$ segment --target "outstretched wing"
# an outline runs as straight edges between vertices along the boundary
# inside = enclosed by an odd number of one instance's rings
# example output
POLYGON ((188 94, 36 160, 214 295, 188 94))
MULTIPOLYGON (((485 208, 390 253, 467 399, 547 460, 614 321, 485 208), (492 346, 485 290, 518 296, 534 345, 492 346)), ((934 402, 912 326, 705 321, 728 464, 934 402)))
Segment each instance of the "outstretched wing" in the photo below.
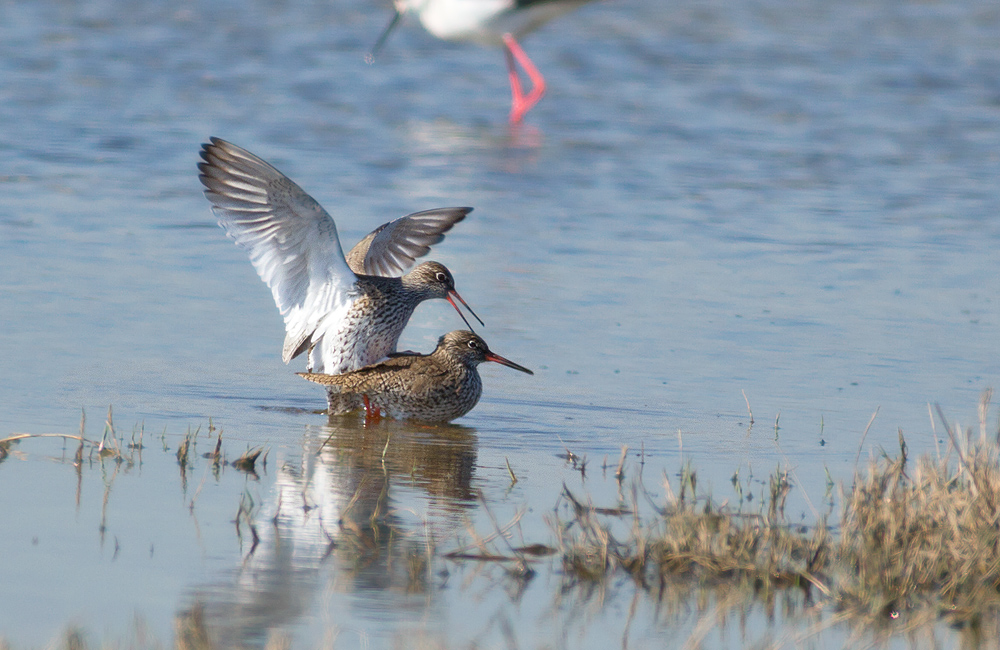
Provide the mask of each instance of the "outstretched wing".
POLYGON ((347 263, 355 273, 390 277, 400 275, 414 263, 415 259, 426 254, 432 245, 442 241, 445 233, 472 211, 472 207, 449 207, 417 212, 384 224, 369 234, 350 250, 347 256, 347 263))
POLYGON ((240 147, 214 137, 202 147, 199 177, 219 223, 234 240, 248 251, 250 259, 262 280, 267 284, 284 319, 287 333, 282 357, 286 363, 308 347, 307 341, 321 318, 335 311, 348 309, 351 299, 350 292, 357 278, 348 266, 340 244, 334 220, 313 198, 271 165, 240 147))

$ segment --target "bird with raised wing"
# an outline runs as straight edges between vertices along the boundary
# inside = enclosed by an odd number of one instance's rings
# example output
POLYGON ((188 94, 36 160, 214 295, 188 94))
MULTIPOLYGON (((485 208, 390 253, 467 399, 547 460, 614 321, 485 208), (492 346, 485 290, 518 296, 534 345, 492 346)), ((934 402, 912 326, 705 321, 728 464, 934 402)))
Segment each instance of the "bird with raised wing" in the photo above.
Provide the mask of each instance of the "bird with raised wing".
POLYGON ((244 149, 214 137, 201 150, 200 178, 217 219, 230 237, 248 251, 251 262, 269 289, 285 322, 286 334, 282 357, 285 363, 307 351, 309 370, 333 374, 351 371, 382 360, 396 351, 398 338, 419 302, 436 298, 448 300, 467 324, 455 298, 478 319, 456 290, 451 271, 437 262, 423 262, 399 278, 389 274, 401 273, 473 209, 465 207, 447 208, 416 213, 388 223, 369 234, 345 257, 333 219, 314 199, 274 167, 244 149))
POLYGON ((394 0, 395 14, 373 48, 368 60, 373 59, 401 18, 408 13, 416 14, 426 30, 436 37, 444 40, 465 41, 504 48, 512 95, 512 105, 509 119, 512 124, 521 122, 526 114, 544 95, 546 87, 544 78, 518 43, 518 39, 537 29, 550 20, 593 0, 394 0), (532 89, 525 94, 516 65, 520 65, 532 83, 532 89))
POLYGON ((470 331, 456 330, 442 336, 433 352, 427 355, 409 353, 397 355, 385 361, 350 372, 337 375, 310 373, 299 373, 304 379, 327 386, 328 391, 339 392, 344 395, 361 395, 364 401, 367 420, 377 419, 383 410, 389 418, 430 422, 446 422, 465 415, 478 403, 482 392, 482 382, 477 367, 481 362, 492 361, 529 374, 534 372, 492 352, 482 338, 470 331))

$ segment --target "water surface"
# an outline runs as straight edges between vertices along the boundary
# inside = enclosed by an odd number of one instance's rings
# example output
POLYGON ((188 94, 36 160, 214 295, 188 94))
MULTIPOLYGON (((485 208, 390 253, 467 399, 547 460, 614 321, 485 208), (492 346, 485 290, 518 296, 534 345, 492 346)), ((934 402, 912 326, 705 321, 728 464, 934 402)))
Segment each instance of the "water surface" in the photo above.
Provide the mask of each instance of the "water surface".
MULTIPOLYGON (((701 2, 609 1, 586 6, 524 41, 549 83, 549 93, 519 129, 506 126, 508 91, 501 52, 434 40, 413 24, 397 32, 373 67, 362 60, 390 13, 378 3, 194 2, 175 5, 112 0, 82 5, 47 1, 0 5, 0 405, 0 433, 76 432, 81 408, 89 415, 88 436, 98 438, 110 403, 119 431, 146 430, 145 461, 130 467, 88 462, 78 474, 58 441, 27 441, 0 466, 5 577, 0 583, 0 636, 19 647, 45 644, 69 623, 116 639, 139 613, 157 639, 170 640, 176 616, 198 610, 249 647, 286 633, 307 648, 333 633, 343 646, 391 647, 398 639, 568 647, 620 645, 631 595, 611 600, 600 619, 620 625, 573 627, 592 602, 554 602, 559 575, 549 566, 520 593, 499 568, 456 566, 414 585, 404 566, 431 536, 453 551, 458 531, 493 527, 477 496, 480 489, 503 522, 527 506, 521 532, 528 543, 546 541, 545 511, 555 506, 563 483, 614 504, 617 483, 599 468, 629 446, 653 489, 690 457, 724 499, 734 470, 761 480, 778 465, 794 470, 796 506, 808 519, 823 500, 826 475, 849 479, 859 452, 895 447, 900 428, 914 453, 932 450, 943 429, 929 417, 929 402, 966 426, 977 427, 978 394, 997 382, 1000 130, 1000 10, 994 2, 701 2), (534 378, 484 365, 485 397, 446 437, 397 424, 368 436, 352 422, 325 425, 322 392, 281 363, 282 322, 244 254, 215 225, 195 175, 199 145, 212 135, 231 140, 276 164, 332 212, 347 246, 390 217, 449 204, 476 208, 431 255, 454 271, 460 292, 488 324, 481 332, 497 352, 535 370, 534 378), (271 456, 259 482, 231 469, 215 477, 202 462, 182 486, 173 454, 186 430, 208 425, 221 427, 229 456, 263 444, 271 456), (376 559, 330 547, 331 523, 358 493, 356 517, 391 507, 376 559), (262 541, 253 554, 231 521, 249 492, 262 541), (304 476, 324 518, 297 519, 282 493, 301 491, 304 476), (566 448, 590 461, 588 479, 564 459, 566 448), (750 429, 744 391, 756 420, 750 429)), ((427 352, 442 333, 462 325, 447 304, 421 305, 401 345, 427 352)), ((695 623, 670 627, 641 604, 630 645, 653 646, 664 633, 687 639, 695 623)), ((748 633, 719 627, 706 642, 729 648, 771 633, 761 617, 748 633)))

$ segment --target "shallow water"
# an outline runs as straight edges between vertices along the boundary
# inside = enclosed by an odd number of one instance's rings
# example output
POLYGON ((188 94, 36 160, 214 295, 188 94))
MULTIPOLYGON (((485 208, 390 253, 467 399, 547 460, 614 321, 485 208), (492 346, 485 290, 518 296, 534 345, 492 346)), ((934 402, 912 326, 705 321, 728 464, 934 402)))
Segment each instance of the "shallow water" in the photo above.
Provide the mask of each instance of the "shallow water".
MULTIPOLYGON (((314 476, 322 508, 337 514, 371 475, 387 490, 363 498, 365 508, 395 507, 397 533, 420 549, 428 529, 439 540, 492 526, 475 493, 480 489, 503 522, 528 505, 522 528, 526 543, 546 542, 545 512, 555 505, 563 483, 614 504, 617 486, 599 467, 629 446, 653 487, 690 457, 724 500, 734 471, 763 478, 779 464, 793 469, 793 503, 808 519, 823 503, 826 471, 841 481, 875 448, 894 448, 901 427, 913 453, 933 450, 943 426, 930 420, 928 403, 974 429, 979 393, 997 382, 1000 125, 1000 11, 995 2, 602 2, 585 7, 524 40, 550 91, 519 129, 506 126, 508 86, 499 51, 435 41, 414 25, 397 32, 373 67, 362 58, 389 17, 385 5, 342 1, 160 4, 111 0, 85 4, 46 2, 0 4, 0 407, 0 433, 76 432, 81 407, 96 438, 109 403, 120 431, 145 427, 146 461, 127 470, 93 462, 76 472, 56 441, 27 440, 0 467, 1 554, 8 560, 0 592, 0 636, 19 647, 47 643, 68 623, 117 638, 138 613, 159 639, 170 639, 174 617, 202 602, 210 622, 240 628, 229 636, 255 646, 279 629, 308 647, 336 629, 341 645, 383 647, 424 635, 456 645, 514 640, 526 647, 621 644, 622 628, 573 637, 581 606, 551 604, 559 580, 549 567, 518 595, 496 568, 451 567, 450 577, 414 588, 389 551, 360 569, 347 551, 324 562, 326 528, 290 517, 274 534, 291 535, 300 554, 264 562, 236 537, 232 519, 247 489, 262 531, 302 475, 314 476), (453 269, 459 290, 487 323, 482 333, 495 351, 535 370, 535 377, 484 366, 484 399, 445 440, 413 427, 389 425, 372 441, 350 421, 334 426, 336 446, 310 462, 327 436, 322 392, 281 363, 282 320, 244 255, 215 225, 196 178, 197 148, 212 134, 247 147, 289 175, 333 213, 347 246, 390 217, 446 204, 476 207, 431 255, 453 269), (201 464, 182 486, 172 454, 185 431, 209 424, 221 427, 229 455, 265 444, 272 460, 256 483, 232 469, 216 478, 201 464), (591 462, 587 480, 563 458, 567 448, 591 462), (757 421, 750 429, 744 391, 757 421)), ((442 302, 419 307, 401 344, 423 352, 460 321, 442 302)), ((692 629, 662 623, 643 603, 632 642, 639 646, 692 629)), ((611 602, 602 620, 617 621, 630 607, 631 595, 611 602)), ((705 643, 739 647, 744 637, 721 629, 705 643)), ((746 638, 772 634, 760 616, 746 638)))

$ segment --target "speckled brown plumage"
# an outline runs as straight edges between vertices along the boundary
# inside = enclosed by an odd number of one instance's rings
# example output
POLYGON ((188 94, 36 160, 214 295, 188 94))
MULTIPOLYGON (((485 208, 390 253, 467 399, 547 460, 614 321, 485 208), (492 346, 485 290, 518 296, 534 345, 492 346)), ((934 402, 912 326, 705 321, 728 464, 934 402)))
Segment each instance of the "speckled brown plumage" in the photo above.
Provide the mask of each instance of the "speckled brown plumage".
POLYGON ((485 361, 493 361, 532 375, 530 370, 491 352, 483 339, 470 331, 456 330, 441 337, 435 350, 428 355, 411 354, 401 355, 356 371, 335 375, 315 373, 298 373, 307 380, 326 385, 330 394, 342 396, 350 395, 367 397, 372 411, 384 411, 388 417, 433 422, 446 422, 466 414, 478 403, 483 386, 476 366, 485 361))
MULTIPOLYGON (((396 352, 398 340, 415 308, 425 300, 442 297, 446 299, 455 286, 449 270, 437 262, 424 262, 402 277, 389 277, 358 275, 357 286, 361 294, 344 318, 344 325, 335 337, 327 337, 325 344, 333 349, 326 354, 326 366, 333 372, 345 371, 373 364, 396 352)), ((345 413, 362 407, 361 399, 353 395, 344 395, 334 390, 328 390, 328 411, 332 414, 345 413)), ((309 338, 301 343, 295 356, 312 345, 309 338)))

